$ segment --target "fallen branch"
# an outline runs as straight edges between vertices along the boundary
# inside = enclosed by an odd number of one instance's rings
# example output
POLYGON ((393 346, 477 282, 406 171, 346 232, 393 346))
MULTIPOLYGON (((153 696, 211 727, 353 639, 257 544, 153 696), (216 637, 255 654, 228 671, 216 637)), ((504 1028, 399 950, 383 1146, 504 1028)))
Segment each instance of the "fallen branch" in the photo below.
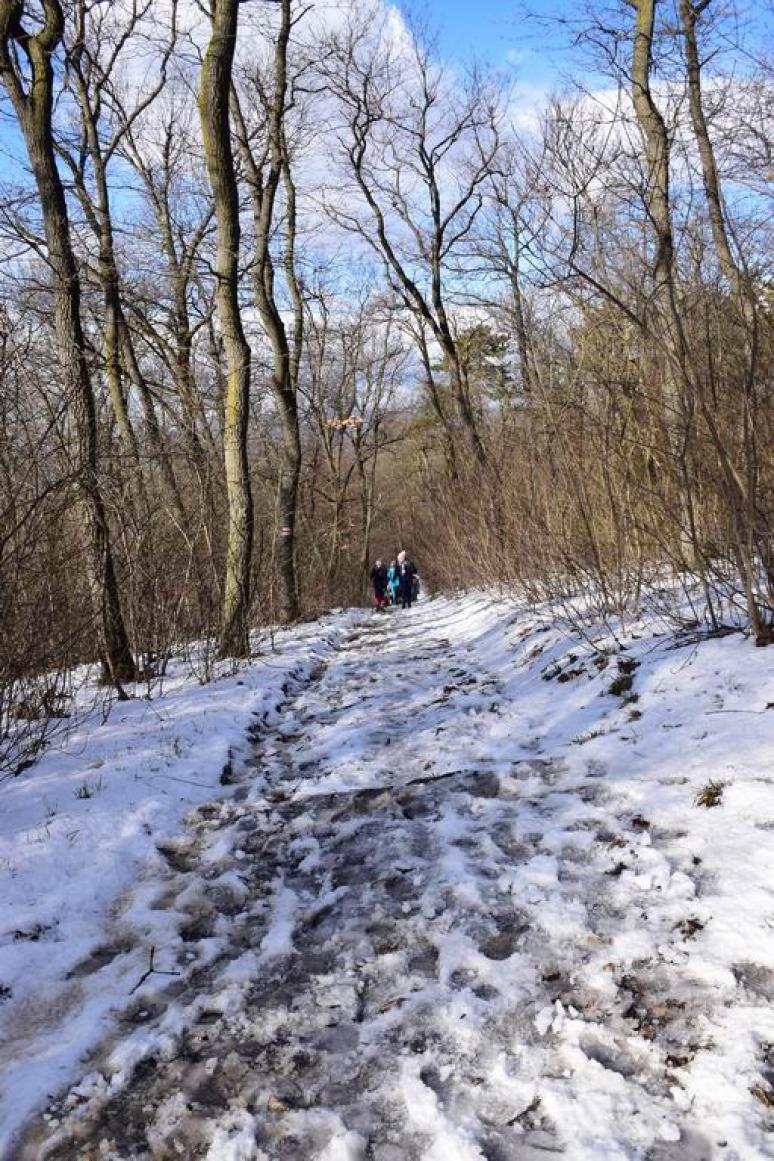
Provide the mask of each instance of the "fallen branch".
POLYGON ((761 715, 774 708, 774 703, 769 702, 764 708, 759 710, 747 709, 722 709, 706 711, 706 716, 722 714, 752 714, 761 715))
POLYGON ((149 967, 131 990, 129 995, 133 995, 142 985, 151 974, 158 974, 172 976, 179 976, 181 971, 156 969, 154 965, 156 948, 153 945, 150 949, 149 962, 149 967))
POLYGON ((399 790, 407 786, 422 785, 431 783, 462 775, 470 775, 475 771, 458 769, 434 775, 423 776, 412 779, 394 788, 395 790, 399 790))

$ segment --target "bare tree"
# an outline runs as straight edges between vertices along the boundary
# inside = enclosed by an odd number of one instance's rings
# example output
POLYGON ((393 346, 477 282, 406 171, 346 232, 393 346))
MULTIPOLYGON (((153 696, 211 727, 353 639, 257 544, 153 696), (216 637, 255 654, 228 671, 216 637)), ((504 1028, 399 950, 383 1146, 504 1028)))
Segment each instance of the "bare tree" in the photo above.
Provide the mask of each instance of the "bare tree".
POLYGON ((279 0, 279 23, 274 40, 271 76, 265 80, 257 66, 245 79, 251 104, 256 104, 260 123, 251 131, 243 114, 236 88, 232 96, 237 136, 252 207, 254 244, 253 281, 257 308, 272 351, 271 387, 281 424, 282 451, 278 496, 277 565, 279 573, 281 618, 287 622, 298 618, 299 600, 295 558, 295 536, 301 456, 297 400, 299 362, 303 336, 303 301, 295 263, 296 228, 296 193, 287 138, 286 117, 289 103, 293 101, 293 78, 289 77, 289 42, 294 22, 291 0, 279 0), (291 302, 292 322, 289 336, 279 299, 273 241, 279 213, 279 197, 284 189, 284 255, 280 260, 291 302))
POLYGON ((154 104, 153 130, 115 101, 113 111, 124 129, 117 150, 138 176, 150 209, 154 244, 160 244, 164 285, 170 288, 162 300, 170 306, 159 316, 159 286, 154 282, 147 294, 126 304, 133 324, 172 377, 180 404, 179 424, 194 464, 206 475, 206 460, 219 452, 205 398, 194 372, 194 346, 198 333, 208 325, 211 308, 211 287, 199 275, 204 264, 203 247, 208 238, 214 211, 210 194, 199 186, 199 161, 187 94, 173 83, 166 84, 164 96, 154 104))
POLYGON ((484 438, 467 390, 455 338, 448 283, 484 203, 484 188, 496 163, 500 143, 498 95, 485 79, 475 74, 460 92, 415 35, 407 51, 396 49, 383 28, 374 36, 369 23, 354 24, 333 43, 327 69, 330 87, 340 103, 345 124, 339 136, 351 179, 366 213, 358 213, 347 190, 347 198, 328 197, 327 208, 335 220, 357 234, 382 259, 390 285, 408 309, 420 315, 442 352, 462 429, 477 464, 484 465, 487 460, 484 438))
POLYGON ((725 207, 716 155, 705 110, 702 82, 702 68, 696 27, 712 0, 702 0, 695 4, 690 0, 680 0, 680 16, 683 35, 691 122, 699 153, 703 186, 715 249, 720 267, 731 289, 745 341, 744 366, 740 368, 743 404, 742 414, 744 478, 743 489, 747 520, 766 572, 769 601, 774 600, 774 548, 771 525, 762 510, 759 495, 759 466, 758 429, 759 387, 762 379, 758 294, 742 255, 735 255, 731 229, 725 207))
MULTIPOLYGON (((668 347, 686 407, 699 406, 721 469, 722 493, 731 515, 731 527, 735 557, 744 588, 751 625, 758 641, 764 642, 771 634, 758 604, 756 576, 762 547, 755 515, 755 483, 749 419, 745 419, 744 455, 749 468, 746 478, 735 462, 733 452, 718 421, 714 399, 706 389, 691 352, 678 295, 675 248, 670 197, 670 144, 665 123, 653 94, 651 84, 656 0, 637 0, 635 12, 635 32, 632 59, 632 100, 645 143, 648 179, 648 208, 656 243, 653 270, 655 304, 669 340, 668 347)), ((713 190, 712 167, 708 169, 707 138, 702 133, 699 116, 698 139, 702 144, 705 186, 709 180, 711 215, 714 230, 722 234, 722 220, 718 220, 719 204, 713 190)), ((693 68, 692 91, 692 114, 696 130, 701 96, 696 91, 697 79, 693 68)), ((725 263, 731 258, 721 239, 720 258, 725 263)), ((689 45, 691 37, 691 23, 689 18, 689 45)), ((688 56, 690 70, 691 51, 689 46, 688 56)))
POLYGON ((238 190, 232 149, 229 107, 239 8, 238 0, 214 0, 211 18, 211 35, 202 66, 198 101, 206 164, 213 193, 217 234, 216 301, 228 366, 223 433, 228 504, 228 532, 220 651, 222 655, 244 656, 249 654, 248 618, 250 603, 250 571, 253 537, 253 511, 247 452, 247 436, 250 384, 250 349, 243 331, 238 294, 240 234, 238 190))
POLYGON ((44 0, 42 26, 33 34, 24 23, 25 5, 18 0, 5 0, 0 6, 0 76, 10 97, 24 137, 39 196, 49 264, 53 280, 58 353, 65 389, 74 411, 75 467, 83 498, 89 546, 87 556, 94 611, 100 625, 102 664, 105 678, 119 682, 133 677, 135 668, 122 613, 111 548, 110 533, 100 485, 97 458, 97 427, 93 392, 85 350, 80 301, 80 281, 71 240, 67 207, 63 187, 56 163, 52 119, 54 88, 53 54, 61 47, 65 21, 59 0, 44 0))
POLYGON ((136 461, 137 485, 142 487, 137 438, 132 425, 124 382, 124 374, 139 397, 145 421, 145 428, 154 463, 158 468, 179 527, 186 528, 187 516, 150 389, 140 365, 133 336, 127 321, 116 254, 115 235, 108 169, 129 127, 152 105, 164 88, 167 64, 176 44, 175 7, 173 3, 168 40, 161 53, 158 76, 134 107, 105 132, 101 122, 118 102, 112 75, 120 65, 122 52, 140 32, 138 27, 150 8, 148 1, 132 10, 118 30, 105 29, 84 0, 76 0, 71 41, 66 47, 67 74, 80 111, 79 139, 72 149, 60 143, 60 152, 71 171, 76 192, 97 246, 97 277, 103 300, 103 354, 106 380, 121 439, 136 461))

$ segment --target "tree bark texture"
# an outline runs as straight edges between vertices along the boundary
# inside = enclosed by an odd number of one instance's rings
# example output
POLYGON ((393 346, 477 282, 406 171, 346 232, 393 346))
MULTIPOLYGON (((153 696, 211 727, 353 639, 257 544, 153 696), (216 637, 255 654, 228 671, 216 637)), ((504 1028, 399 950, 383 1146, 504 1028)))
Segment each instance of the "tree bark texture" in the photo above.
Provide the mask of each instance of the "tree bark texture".
POLYGON ((244 334, 238 299, 238 266, 240 238, 238 194, 231 140, 229 103, 238 18, 238 0, 215 0, 212 11, 211 35, 202 66, 198 101, 206 165, 214 201, 217 232, 216 287, 217 310, 227 365, 223 434, 228 514, 227 546, 220 645, 220 656, 245 656, 249 654, 248 622, 250 602, 250 576, 253 534, 253 510, 247 451, 248 414, 250 387, 250 350, 244 334))
POLYGON ((295 272, 294 251, 296 226, 295 195, 285 137, 285 116, 287 100, 288 47, 291 28, 291 0, 279 0, 280 21, 274 48, 272 96, 266 98, 267 161, 264 167, 259 167, 251 148, 249 132, 235 95, 233 99, 238 138, 252 205, 255 245, 254 287, 256 306, 272 350, 271 388, 279 416, 281 432, 280 465, 277 504, 277 565, 279 577, 280 619, 286 623, 295 620, 300 612, 296 569, 295 537, 301 458, 297 397, 297 375, 302 333, 303 308, 295 272), (295 324, 291 343, 275 291, 275 262, 271 246, 275 226, 277 197, 282 182, 286 191, 285 274, 292 301, 295 324))

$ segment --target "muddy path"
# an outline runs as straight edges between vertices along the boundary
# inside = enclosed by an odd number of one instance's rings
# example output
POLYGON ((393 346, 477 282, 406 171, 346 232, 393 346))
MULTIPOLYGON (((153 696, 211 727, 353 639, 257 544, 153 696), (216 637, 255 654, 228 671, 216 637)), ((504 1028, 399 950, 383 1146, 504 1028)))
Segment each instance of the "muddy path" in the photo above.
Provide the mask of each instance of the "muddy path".
MULTIPOLYGON (((631 907, 616 894, 616 860, 642 840, 642 827, 618 817, 613 831, 603 771, 568 785, 560 758, 542 755, 504 763, 487 728, 511 711, 476 642, 451 637, 420 608, 367 620, 288 704, 278 726, 256 732, 251 768, 231 799, 199 807, 180 841, 165 849, 169 873, 153 905, 179 913, 177 946, 156 950, 153 970, 128 1000, 115 1029, 85 1065, 83 1082, 53 1100, 14 1154, 22 1161, 188 1159, 347 1159, 489 1158, 540 1161, 565 1155, 565 1127, 555 1115, 568 1066, 551 1039, 551 1022, 569 1011, 588 1020, 582 1054, 632 1087, 631 1108, 645 1095, 656 1119, 669 1102, 669 1053, 691 1051, 692 1011, 671 999, 654 963, 622 980, 577 970, 597 961, 631 907)), ((702 1139, 683 1134, 678 1154, 667 1141, 648 1149, 652 1161, 704 1156, 702 1139)))

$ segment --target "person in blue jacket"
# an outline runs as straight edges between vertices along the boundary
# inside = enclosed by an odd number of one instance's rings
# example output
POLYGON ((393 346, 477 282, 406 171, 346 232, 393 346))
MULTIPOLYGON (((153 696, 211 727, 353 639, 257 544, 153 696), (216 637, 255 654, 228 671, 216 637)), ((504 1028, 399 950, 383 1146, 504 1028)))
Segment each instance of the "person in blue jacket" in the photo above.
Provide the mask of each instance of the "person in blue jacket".
POLYGON ((391 604, 397 605, 398 601, 398 596, 400 585, 400 574, 397 560, 391 561, 387 571, 388 587, 391 599, 391 604))

